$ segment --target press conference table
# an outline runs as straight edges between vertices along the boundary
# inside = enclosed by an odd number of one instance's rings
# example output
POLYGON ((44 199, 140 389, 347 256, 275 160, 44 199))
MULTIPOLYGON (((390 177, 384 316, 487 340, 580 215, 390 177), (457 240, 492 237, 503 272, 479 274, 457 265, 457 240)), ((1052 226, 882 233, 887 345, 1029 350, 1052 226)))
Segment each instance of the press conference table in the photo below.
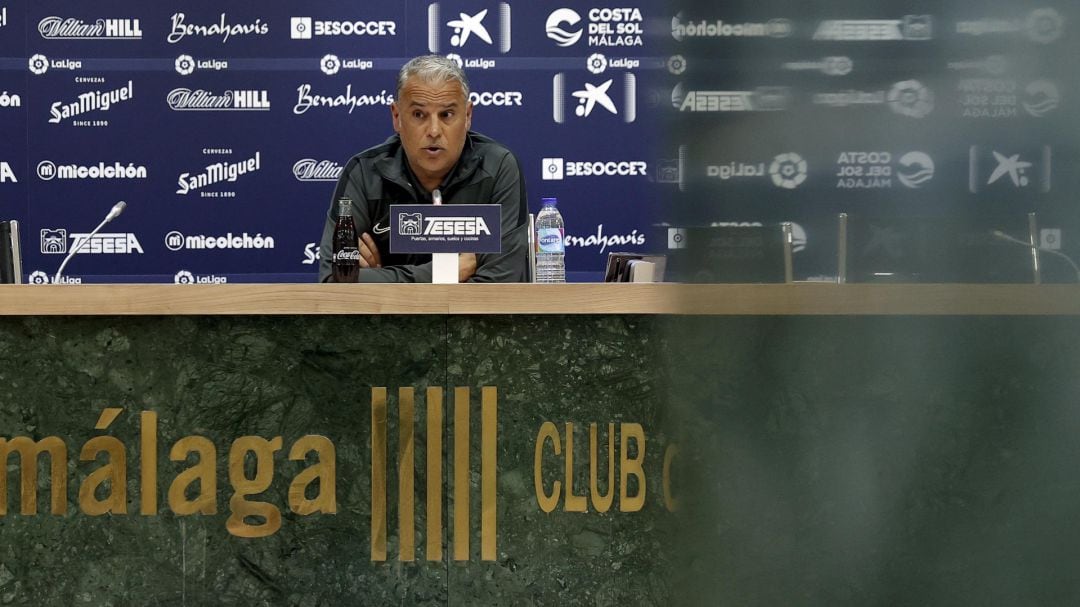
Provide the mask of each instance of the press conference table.
POLYGON ((461 285, 395 284, 334 285, 326 284, 133 285, 0 286, 0 315, 308 315, 317 314, 458 315, 552 314, 569 315, 1074 315, 1080 314, 1080 285, 973 285, 953 284, 887 285, 802 283, 786 285, 688 285, 666 284, 461 285))
MULTIPOLYGON (((38 514, 14 516, 16 497, 0 522, 22 593, 40 603, 274 604, 735 604, 846 603, 1037 604, 1049 597, 1079 597, 1080 487, 1075 471, 1080 463, 1080 285, 778 285, 569 284, 565 285, 339 285, 293 284, 0 286, 0 437, 58 437, 66 447, 71 468, 66 516, 49 515, 43 467, 38 514), (95 462, 79 446, 116 436, 129 448, 127 513, 91 517, 95 490, 81 491, 95 462), (244 445, 257 445, 274 479, 245 494, 282 512, 281 527, 264 538, 237 537, 234 509, 249 503, 232 495, 244 481, 244 445), (218 454, 216 512, 197 516, 173 512, 183 491, 183 447, 195 442, 218 454), (297 499, 315 499, 311 485, 294 490, 301 439, 327 444, 320 456, 336 463, 336 513, 295 514, 297 499)), ((9 459, 9 494, 18 485, 9 459)))

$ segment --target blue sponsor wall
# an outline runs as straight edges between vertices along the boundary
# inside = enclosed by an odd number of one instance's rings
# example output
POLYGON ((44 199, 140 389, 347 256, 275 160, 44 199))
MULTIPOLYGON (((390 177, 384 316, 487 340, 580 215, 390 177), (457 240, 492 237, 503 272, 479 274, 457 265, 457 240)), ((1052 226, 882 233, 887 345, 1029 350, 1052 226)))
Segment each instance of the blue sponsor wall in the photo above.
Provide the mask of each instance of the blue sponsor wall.
POLYGON ((645 250, 665 188, 657 184, 652 145, 661 130, 640 103, 652 77, 665 63, 654 50, 670 39, 668 30, 644 31, 664 22, 660 3, 638 3, 630 10, 596 12, 591 20, 588 6, 559 11, 550 37, 546 24, 561 2, 434 2, 381 3, 313 2, 294 6, 232 2, 141 3, 109 1, 96 3, 0 1, 0 92, 20 100, 0 107, 0 217, 23 222, 24 270, 31 283, 47 281, 79 234, 88 233, 118 199, 128 202, 127 210, 69 264, 66 274, 82 282, 245 282, 316 280, 315 253, 337 174, 351 155, 392 135, 389 111, 397 70, 410 57, 431 52, 456 55, 466 65, 476 104, 473 127, 513 148, 525 169, 531 211, 538 212, 541 196, 557 196, 568 227, 568 269, 578 280, 597 277, 610 250, 645 250), (599 90, 587 111, 574 93, 588 86, 599 90), (562 173, 542 175, 543 160, 565 167, 562 173), (454 29, 464 16, 481 27, 454 29), (612 175, 580 174, 598 168, 612 175))
POLYGON ((570 279, 598 280, 609 251, 665 252, 671 243, 668 227, 722 223, 795 222, 795 277, 829 279, 836 276, 836 214, 852 216, 851 258, 892 258, 896 276, 933 279, 903 266, 913 245, 911 233, 878 218, 949 222, 1026 238, 1026 213, 1036 212, 1050 280, 1076 277, 1058 253, 1078 257, 1077 159, 1076 74, 1068 59, 1077 55, 1077 7, 1059 0, 1013 2, 888 0, 798 3, 791 0, 594 3, 457 1, 386 3, 313 2, 294 7, 233 2, 167 4, 0 1, 0 217, 22 220, 26 273, 33 283, 53 273, 77 234, 89 232, 117 200, 128 201, 128 211, 67 268, 71 277, 86 282, 314 281, 315 253, 336 175, 351 155, 388 137, 395 71, 411 56, 431 52, 456 56, 465 64, 477 102, 474 127, 512 147, 523 164, 533 213, 544 196, 557 196, 567 224, 570 279), (481 25, 456 32, 458 20, 481 25))

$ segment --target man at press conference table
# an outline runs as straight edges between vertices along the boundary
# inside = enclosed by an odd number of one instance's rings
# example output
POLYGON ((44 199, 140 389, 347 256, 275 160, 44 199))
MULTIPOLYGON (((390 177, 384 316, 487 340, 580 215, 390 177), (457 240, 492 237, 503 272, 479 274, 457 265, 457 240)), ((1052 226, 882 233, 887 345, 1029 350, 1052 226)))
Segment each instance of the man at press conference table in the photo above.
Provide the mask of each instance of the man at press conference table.
POLYGON ((331 265, 333 234, 338 214, 338 200, 349 198, 359 239, 360 259, 359 282, 432 282, 431 255, 389 253, 389 221, 391 204, 433 204, 433 192, 440 191, 443 204, 501 204, 502 253, 459 255, 459 282, 524 282, 527 275, 528 221, 525 187, 518 160, 509 150, 492 139, 470 130, 473 106, 469 99, 469 87, 463 70, 452 60, 432 54, 411 59, 399 71, 395 101, 390 107, 395 134, 384 143, 357 154, 346 165, 336 187, 327 216, 320 247, 319 281, 332 281, 331 265))

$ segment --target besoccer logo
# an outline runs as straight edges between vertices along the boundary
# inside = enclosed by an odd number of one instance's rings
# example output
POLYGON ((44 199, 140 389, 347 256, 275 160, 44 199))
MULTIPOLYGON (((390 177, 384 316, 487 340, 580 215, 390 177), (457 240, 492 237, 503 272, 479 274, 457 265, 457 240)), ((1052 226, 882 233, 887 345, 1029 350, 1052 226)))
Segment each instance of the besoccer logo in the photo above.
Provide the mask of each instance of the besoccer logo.
POLYGON ((195 284, 195 279, 193 275, 190 271, 185 270, 181 270, 175 274, 174 279, 174 284, 181 284, 186 285, 195 284))
POLYGON ((775 157, 769 168, 769 172, 774 185, 786 189, 794 189, 801 185, 807 178, 807 163, 801 156, 795 153, 785 153, 775 157))
POLYGON ((886 97, 890 107, 895 113, 915 118, 924 118, 933 110, 934 106, 933 94, 928 88, 916 80, 896 82, 886 97))
POLYGON ((574 10, 567 8, 561 8, 552 12, 547 19, 545 27, 547 36, 554 41, 561 47, 566 47, 571 46, 579 41, 583 33, 581 29, 574 31, 569 31, 563 26, 573 26, 581 21, 580 15, 574 10))
POLYGON ((182 75, 189 75, 193 73, 195 68, 195 62, 192 56, 188 55, 180 55, 175 60, 174 65, 177 72, 182 75))
POLYGON ((290 35, 292 39, 311 39, 313 26, 311 17, 292 17, 290 21, 290 35))
POLYGON ((42 75, 48 70, 49 64, 48 60, 43 54, 36 54, 29 58, 28 66, 31 72, 36 75, 42 75))
POLYGON ((327 54, 320 60, 320 67, 323 72, 328 75, 333 75, 338 73, 341 67, 341 61, 335 54, 327 54))

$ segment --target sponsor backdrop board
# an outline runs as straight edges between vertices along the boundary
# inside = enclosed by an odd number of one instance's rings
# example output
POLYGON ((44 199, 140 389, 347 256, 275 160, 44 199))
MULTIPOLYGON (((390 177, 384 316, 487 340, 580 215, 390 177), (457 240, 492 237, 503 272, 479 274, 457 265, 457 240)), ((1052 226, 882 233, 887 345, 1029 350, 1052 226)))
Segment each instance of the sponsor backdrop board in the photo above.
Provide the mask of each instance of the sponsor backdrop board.
POLYGON ((315 255, 334 180, 351 155, 388 137, 395 71, 411 56, 431 52, 456 56, 471 77, 477 129, 512 147, 522 164, 534 213, 542 196, 557 196, 567 225, 568 269, 573 279, 597 279, 611 250, 660 253, 673 245, 665 226, 794 222, 796 278, 836 276, 836 213, 850 213, 853 227, 872 222, 878 236, 850 254, 904 259, 912 237, 886 220, 896 217, 971 219, 1023 240, 1012 219, 1035 211, 1049 279, 1075 278, 1061 254, 1076 258, 1079 218, 1068 194, 1076 189, 1076 75, 1061 58, 1077 56, 1077 7, 1060 0, 984 3, 971 0, 796 3, 792 1, 718 3, 703 1, 608 3, 451 1, 366 4, 321 1, 295 7, 228 2, 151 5, 113 1, 96 3, 0 1, 0 217, 25 221, 26 271, 32 283, 46 281, 67 251, 120 199, 129 209, 68 266, 74 281, 307 281, 315 278, 315 255))
POLYGON ((127 211, 75 258, 68 268, 72 280, 177 282, 314 281, 317 245, 336 178, 350 156, 392 135, 389 112, 397 71, 409 57, 432 52, 457 57, 471 78, 475 128, 514 149, 523 166, 531 211, 539 211, 541 196, 558 196, 572 242, 568 262, 572 273, 599 273, 610 249, 644 250, 659 200, 649 142, 656 140, 660 126, 640 111, 649 78, 664 65, 657 49, 670 38, 664 30, 645 33, 648 20, 664 20, 660 2, 642 2, 629 7, 566 8, 557 3, 445 1, 371 4, 315 2, 296 7, 232 2, 199 2, 159 5, 129 2, 35 4, 2 0, 0 30, 0 217, 25 220, 26 271, 32 282, 46 282, 64 256, 118 200, 128 201, 127 211), (542 176, 542 160, 558 160, 561 173, 542 176))

